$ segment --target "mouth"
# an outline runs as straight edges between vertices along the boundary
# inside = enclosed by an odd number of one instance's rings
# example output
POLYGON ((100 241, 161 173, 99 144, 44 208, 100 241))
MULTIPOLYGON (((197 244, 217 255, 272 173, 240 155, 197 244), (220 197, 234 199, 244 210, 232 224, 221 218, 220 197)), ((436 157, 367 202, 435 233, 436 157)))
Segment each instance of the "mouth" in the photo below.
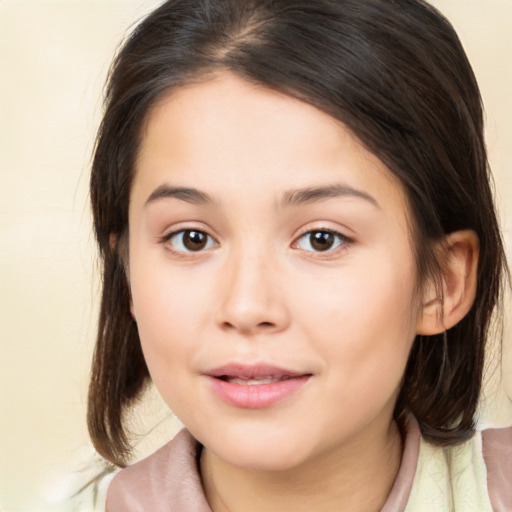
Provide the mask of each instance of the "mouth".
POLYGON ((220 367, 206 373, 214 393, 225 402, 232 406, 249 409, 259 409, 271 407, 286 399, 290 398, 297 394, 312 377, 312 373, 304 373, 268 365, 240 365, 236 364, 220 367))
POLYGON ((281 376, 263 376, 250 378, 246 378, 235 376, 222 375, 222 376, 216 377, 223 381, 231 384, 235 384, 247 386, 255 386, 269 384, 282 381, 287 380, 294 378, 295 377, 287 375, 281 376))

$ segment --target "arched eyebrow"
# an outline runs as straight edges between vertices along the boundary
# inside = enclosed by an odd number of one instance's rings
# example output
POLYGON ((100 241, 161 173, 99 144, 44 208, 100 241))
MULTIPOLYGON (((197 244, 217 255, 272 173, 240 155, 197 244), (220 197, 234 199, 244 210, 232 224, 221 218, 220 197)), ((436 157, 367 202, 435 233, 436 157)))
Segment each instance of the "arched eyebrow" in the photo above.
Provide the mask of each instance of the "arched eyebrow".
POLYGON ((380 205, 375 198, 365 192, 353 188, 344 184, 335 184, 326 186, 302 188, 285 192, 278 206, 282 207, 291 206, 298 206, 313 203, 327 199, 345 197, 353 197, 365 200, 380 209, 380 205))
POLYGON ((162 184, 153 191, 145 202, 144 207, 152 203, 161 199, 174 198, 194 204, 210 204, 214 203, 214 199, 206 193, 195 188, 174 186, 167 184, 162 184))

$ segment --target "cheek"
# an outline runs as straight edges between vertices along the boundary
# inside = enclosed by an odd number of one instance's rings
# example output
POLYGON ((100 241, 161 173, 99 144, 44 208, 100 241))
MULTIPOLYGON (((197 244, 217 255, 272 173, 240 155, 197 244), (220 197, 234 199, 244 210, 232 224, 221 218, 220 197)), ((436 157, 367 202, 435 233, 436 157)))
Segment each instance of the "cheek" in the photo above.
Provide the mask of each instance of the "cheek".
POLYGON ((132 287, 138 328, 143 354, 153 382, 167 405, 182 417, 188 417, 192 414, 196 414, 192 407, 194 402, 183 390, 191 388, 191 377, 190 368, 193 357, 199 348, 200 330, 197 312, 198 306, 197 299, 188 287, 182 291, 175 281, 171 287, 166 280, 151 284, 149 278, 141 287, 136 284, 132 287))
POLYGON ((309 302, 311 318, 315 318, 312 336, 321 352, 325 367, 325 382, 328 392, 319 399, 322 407, 332 409, 332 401, 341 405, 336 413, 339 422, 345 422, 347 410, 357 424, 370 422, 386 404, 392 409, 401 383, 414 337, 414 323, 408 319, 413 316, 413 289, 404 281, 400 287, 389 273, 383 278, 368 272, 364 281, 355 278, 345 279, 342 286, 336 286, 332 294, 327 294, 324 302, 309 302), (312 311, 311 303, 315 305, 312 311))
POLYGON ((388 372, 394 375, 403 371, 414 336, 418 305, 415 296, 415 267, 407 261, 383 256, 350 267, 350 271, 334 273, 323 281, 318 281, 313 289, 309 288, 308 293, 299 294, 300 285, 294 297, 300 297, 297 316, 303 327, 321 348, 331 367, 342 368, 342 375, 350 374, 353 382, 371 381, 373 376, 388 372))
POLYGON ((136 258, 133 264, 134 270, 131 285, 134 315, 136 319, 144 355, 151 374, 156 384, 160 377, 165 380, 167 376, 183 367, 183 361, 189 358, 196 348, 201 338, 200 334, 202 327, 200 311, 204 309, 204 301, 208 294, 199 286, 194 286, 194 282, 187 278, 186 272, 170 272, 166 265, 144 264, 145 271, 138 272, 136 258))

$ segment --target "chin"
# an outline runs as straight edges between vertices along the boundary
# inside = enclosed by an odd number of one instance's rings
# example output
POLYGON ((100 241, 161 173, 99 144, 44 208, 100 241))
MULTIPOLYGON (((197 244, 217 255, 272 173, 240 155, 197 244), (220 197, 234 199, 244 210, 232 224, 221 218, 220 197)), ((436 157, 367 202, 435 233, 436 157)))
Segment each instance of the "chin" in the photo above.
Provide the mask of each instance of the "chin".
POLYGON ((251 471, 272 472, 282 472, 290 470, 300 465, 303 460, 295 447, 273 446, 261 446, 258 442, 250 446, 246 442, 245 446, 233 446, 230 442, 229 445, 222 447, 219 451, 215 452, 217 456, 227 463, 237 468, 251 471))
POLYGON ((236 468, 257 471, 286 471, 298 466, 308 457, 308 451, 305 447, 302 437, 298 432, 283 431, 279 429, 270 429, 268 425, 261 429, 255 428, 228 428, 221 434, 215 435, 210 432, 204 437, 204 442, 198 437, 204 446, 226 463, 236 468))

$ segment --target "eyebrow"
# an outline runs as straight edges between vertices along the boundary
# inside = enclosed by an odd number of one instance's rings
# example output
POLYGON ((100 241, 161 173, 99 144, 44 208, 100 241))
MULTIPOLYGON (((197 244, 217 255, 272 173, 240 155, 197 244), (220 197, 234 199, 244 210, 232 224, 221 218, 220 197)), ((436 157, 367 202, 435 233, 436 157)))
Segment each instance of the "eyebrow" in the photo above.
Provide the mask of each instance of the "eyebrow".
POLYGON ((381 208, 377 200, 365 192, 356 189, 344 184, 334 184, 326 186, 304 188, 285 192, 281 202, 281 206, 296 206, 313 203, 327 199, 345 197, 354 197, 367 201, 377 208, 381 208))
MULTIPOLYGON (((315 203, 327 199, 345 197, 353 197, 365 200, 380 209, 379 203, 370 195, 364 192, 343 184, 335 184, 326 186, 314 187, 310 187, 287 191, 283 195, 281 201, 278 202, 278 207, 289 207, 315 203)), ((171 198, 175 198, 189 203, 198 205, 203 204, 211 204, 215 203, 214 199, 206 193, 195 188, 174 186, 167 184, 162 184, 153 191, 145 202, 144 206, 162 199, 171 198)))
POLYGON ((146 206, 161 199, 174 198, 193 204, 210 204, 214 203, 213 199, 207 194, 197 189, 189 187, 179 187, 166 184, 162 184, 153 191, 145 202, 144 206, 146 206))

